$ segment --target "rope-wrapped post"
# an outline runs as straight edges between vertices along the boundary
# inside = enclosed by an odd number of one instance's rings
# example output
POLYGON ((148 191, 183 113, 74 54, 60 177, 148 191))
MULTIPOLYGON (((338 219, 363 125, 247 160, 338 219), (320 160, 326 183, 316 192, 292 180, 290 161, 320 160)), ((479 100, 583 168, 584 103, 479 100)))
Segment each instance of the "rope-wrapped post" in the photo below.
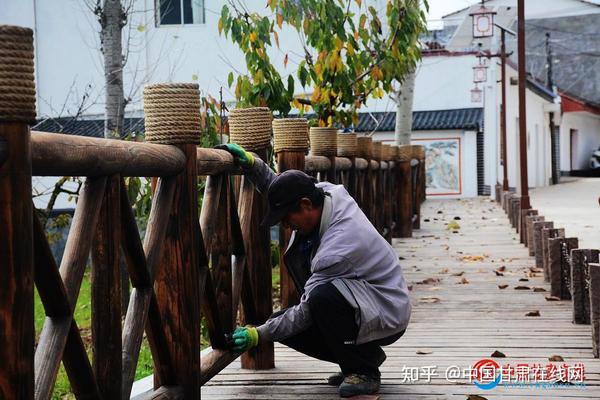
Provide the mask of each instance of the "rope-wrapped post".
POLYGON ((372 193, 372 186, 371 184, 373 171, 371 167, 372 151, 372 137, 357 137, 357 156, 363 158, 367 161, 367 166, 366 170, 362 172, 359 178, 358 191, 359 204, 368 219, 372 221, 372 215, 371 211, 373 194, 372 193))
MULTIPOLYGON (((528 251, 530 256, 535 256, 535 252, 533 234, 534 234, 533 229, 533 223, 545 221, 545 217, 538 215, 527 215, 525 218, 525 222, 524 226, 527 229, 524 229, 525 241, 525 246, 528 247, 528 251)), ((527 211, 533 211, 532 209, 527 211)))
POLYGON ((589 270, 589 263, 599 263, 599 251, 595 249, 573 249, 571 252, 571 278, 573 309, 573 322, 576 324, 590 324, 590 291, 589 285, 590 281, 589 270))
POLYGON ((34 69, 33 33, 31 29, 4 25, 0 25, 0 226, 2 230, 0 237, 0 291, 3 299, 0 304, 0 399, 34 399, 34 313, 33 210, 31 198, 31 178, 30 125, 36 118, 34 69))
MULTIPOLYGON (((244 324, 259 325, 266 321, 272 313, 272 275, 270 241, 270 228, 261 226, 267 207, 267 198, 254 190, 250 196, 240 197, 239 209, 246 254, 246 261, 249 274, 251 290, 256 304, 256 314, 253 320, 246 314, 244 324)), ((272 114, 268 108, 262 107, 232 109, 229 115, 230 141, 240 144, 246 149, 255 153, 263 160, 267 160, 268 148, 271 140, 272 124, 272 114)), ((243 354, 241 360, 242 368, 253 369, 267 369, 274 368, 274 348, 272 342, 264 342, 254 349, 243 354)), ((250 183, 244 176, 238 183, 242 188, 250 183)), ((278 146, 283 145, 278 140, 278 146)))
POLYGON ((596 263, 589 263, 590 293, 590 317, 592 336, 592 348, 594 357, 599 359, 600 347, 600 264, 596 263))
POLYGON ((544 271, 544 276, 546 276, 546 271, 544 270, 543 261, 542 231, 544 228, 551 229, 555 226, 552 221, 540 221, 533 223, 533 245, 530 247, 534 249, 535 257, 536 267, 544 271))
POLYGON ((399 206, 399 220, 397 233, 398 237, 404 238, 412 236, 412 215, 413 211, 412 198, 412 186, 411 171, 412 147, 409 145, 399 146, 398 155, 398 166, 396 170, 396 180, 398 187, 398 195, 397 202, 399 206))
POLYGON ((356 195, 357 177, 355 161, 357 152, 357 137, 356 133, 343 133, 341 132, 337 134, 337 153, 338 157, 345 157, 349 158, 352 164, 350 169, 347 173, 347 189, 350 195, 356 199, 356 195))
POLYGON ((560 237, 565 237, 565 232, 564 228, 542 228, 542 254, 544 274, 544 279, 546 282, 550 282, 550 278, 549 245, 549 239, 560 237))
POLYGON ((570 254, 571 250, 578 247, 578 238, 554 238, 548 240, 549 254, 549 264, 551 295, 558 297, 562 300, 571 300, 570 285, 570 254))
POLYGON ((392 200, 392 237, 395 237, 395 233, 397 229, 397 225, 399 220, 399 209, 398 204, 396 200, 397 198, 398 184, 396 175, 396 170, 398 167, 399 147, 396 145, 392 145, 390 149, 390 153, 391 161, 393 162, 392 167, 389 172, 389 176, 391 184, 391 190, 389 195, 392 200))
MULTIPOLYGON (((273 120, 273 128, 274 150, 276 155, 278 171, 280 173, 292 169, 304 171, 305 167, 305 155, 308 149, 308 121, 304 118, 282 118, 273 120)), ((291 230, 280 225, 279 232, 279 240, 280 258, 279 256, 280 274, 281 304, 283 308, 289 307, 299 303, 299 294, 290 276, 283 257, 291 236, 291 230)))
POLYGON ((335 160, 337 153, 337 129, 334 127, 310 127, 309 133, 310 141, 310 155, 325 156, 329 158, 331 163, 330 169, 327 173, 327 180, 332 183, 337 183, 336 174, 336 164, 335 160))
MULTIPOLYGON (((160 373, 155 374, 155 386, 182 386, 187 399, 199 397, 200 377, 200 344, 198 340, 200 333, 200 312, 199 308, 201 300, 200 285, 201 280, 208 270, 208 265, 201 265, 200 256, 204 249, 199 223, 197 185, 197 145, 200 141, 200 94, 197 84, 174 83, 148 85, 144 88, 145 138, 147 142, 176 145, 186 155, 186 165, 183 171, 175 177, 175 191, 169 215, 169 222, 163 246, 163 252, 156 274, 155 289, 159 311, 162 319, 172 366, 172 373, 167 376, 160 373)), ((162 370, 155 365, 155 371, 162 370)))

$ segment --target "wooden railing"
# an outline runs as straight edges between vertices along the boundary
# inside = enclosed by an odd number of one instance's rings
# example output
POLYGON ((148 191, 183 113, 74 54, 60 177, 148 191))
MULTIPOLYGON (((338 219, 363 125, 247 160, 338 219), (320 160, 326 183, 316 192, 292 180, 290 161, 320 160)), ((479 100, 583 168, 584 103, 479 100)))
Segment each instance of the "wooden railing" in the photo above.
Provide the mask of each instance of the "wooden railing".
MULTIPOLYGON (((199 398, 200 386, 239 356, 227 350, 225 336, 238 324, 261 324, 272 312, 270 246, 269 229, 258 226, 265 212, 266 200, 240 172, 229 153, 221 150, 199 148, 194 144, 164 145, 33 132, 23 123, 0 122, 0 245, 1 262, 0 300, 0 399, 50 399, 61 360, 76 398, 104 399, 129 398, 145 331, 152 352, 155 388, 166 397, 183 394, 184 398, 199 398), (86 176, 80 195, 60 267, 56 265, 43 228, 31 202, 31 176, 86 176), (153 178, 153 199, 145 235, 142 242, 123 178, 129 176, 153 178), (88 357, 79 329, 73 315, 90 253, 92 261, 92 363, 88 357), (120 257, 124 256, 133 288, 125 320, 121 323, 120 257), (34 354, 33 297, 34 282, 46 311, 46 319, 34 354), (206 319, 212 350, 200 358, 200 314, 206 319), (207 176, 202 208, 198 211, 198 177, 207 176)), ((369 160, 361 159, 294 155, 309 174, 344 184, 376 227, 390 242, 393 236, 405 236, 418 221, 424 181, 421 168, 411 168, 409 160, 369 160)), ((273 345, 263 345, 243 355, 242 365, 258 369, 274 367, 273 345)), ((282 303, 286 306, 297 302, 297 295, 282 267, 282 303)), ((290 233, 283 231, 280 245, 284 245, 290 233)), ((279 155, 280 170, 285 158, 279 155)), ((256 155, 266 159, 266 151, 256 155)))

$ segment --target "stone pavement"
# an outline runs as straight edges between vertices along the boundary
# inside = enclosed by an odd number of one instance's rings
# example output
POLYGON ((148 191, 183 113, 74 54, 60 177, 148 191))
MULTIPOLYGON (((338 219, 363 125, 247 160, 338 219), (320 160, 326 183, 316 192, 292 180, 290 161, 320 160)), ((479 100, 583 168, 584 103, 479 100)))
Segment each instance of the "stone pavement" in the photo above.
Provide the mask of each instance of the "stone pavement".
POLYGON ((540 215, 545 216, 546 221, 554 221, 554 227, 565 227, 566 237, 579 237, 579 248, 600 248, 600 206, 598 202, 600 195, 600 178, 585 178, 563 177, 560 184, 531 190, 530 195, 532 208, 538 210, 540 215))

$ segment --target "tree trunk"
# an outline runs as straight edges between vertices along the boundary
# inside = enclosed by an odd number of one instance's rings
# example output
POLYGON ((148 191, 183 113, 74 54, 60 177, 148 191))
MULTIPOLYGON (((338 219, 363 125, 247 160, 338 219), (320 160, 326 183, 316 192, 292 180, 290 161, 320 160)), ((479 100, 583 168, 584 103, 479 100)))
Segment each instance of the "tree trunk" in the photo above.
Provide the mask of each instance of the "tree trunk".
POLYGON ((405 76, 405 78, 397 94, 395 99, 397 107, 396 115, 395 136, 395 141, 397 145, 411 145, 412 117, 412 112, 414 95, 415 77, 415 69, 405 76))
POLYGON ((123 84, 123 66, 122 37, 122 29, 126 20, 120 0, 105 0, 103 6, 100 18, 102 29, 100 34, 101 38, 102 51, 104 58, 104 68, 106 91, 105 138, 118 137, 123 133, 124 111, 125 106, 123 84))
MULTIPOLYGON (((123 133, 125 102, 123 84, 123 75, 124 59, 122 45, 122 30, 128 19, 120 0, 104 0, 102 8, 96 10, 101 27, 100 37, 101 41, 101 50, 104 56, 105 94, 106 105, 105 110, 105 129, 104 134, 105 138, 120 138, 123 133)), ((129 301, 129 278, 125 264, 121 262, 120 274, 121 286, 121 309, 125 314, 129 301)))

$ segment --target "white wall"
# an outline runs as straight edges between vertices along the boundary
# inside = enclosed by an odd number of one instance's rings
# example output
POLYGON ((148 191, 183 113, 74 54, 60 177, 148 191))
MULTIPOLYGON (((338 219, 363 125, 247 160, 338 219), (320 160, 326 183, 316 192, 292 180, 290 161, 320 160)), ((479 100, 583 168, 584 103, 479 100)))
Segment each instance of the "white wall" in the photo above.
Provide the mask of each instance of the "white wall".
POLYGON ((588 112, 568 112, 563 114, 560 127, 560 171, 571 171, 571 154, 574 156, 572 162, 573 170, 588 169, 591 153, 600 146, 600 116, 595 115, 588 112), (577 130, 577 138, 575 144, 576 147, 572 153, 570 134, 571 129, 577 130))
MULTIPOLYGON (((433 195, 427 194, 432 198, 451 198, 474 197, 478 196, 477 177, 477 147, 476 132, 472 131, 446 130, 438 131, 412 131, 412 144, 418 145, 423 143, 418 139, 431 139, 460 138, 460 164, 460 169, 461 195, 433 195)), ((373 139, 379 141, 383 141, 390 144, 394 143, 394 132, 378 132, 374 134, 373 139)))
MULTIPOLYGON (((527 124, 528 187, 547 186, 551 177, 551 152, 548 113, 544 111, 544 104, 551 103, 530 90, 526 90, 527 124)), ((518 85, 507 84, 507 152, 508 180, 510 186, 520 188, 520 165, 518 127, 518 85)), ((511 77, 516 77, 518 72, 507 66, 507 83, 511 77)), ((503 178, 502 167, 498 158, 498 179, 501 183, 503 178)), ((498 108, 501 102, 501 90, 498 90, 498 108)), ((498 133, 500 130, 500 119, 498 118, 498 133)), ((497 152, 500 149, 498 140, 497 152)))

